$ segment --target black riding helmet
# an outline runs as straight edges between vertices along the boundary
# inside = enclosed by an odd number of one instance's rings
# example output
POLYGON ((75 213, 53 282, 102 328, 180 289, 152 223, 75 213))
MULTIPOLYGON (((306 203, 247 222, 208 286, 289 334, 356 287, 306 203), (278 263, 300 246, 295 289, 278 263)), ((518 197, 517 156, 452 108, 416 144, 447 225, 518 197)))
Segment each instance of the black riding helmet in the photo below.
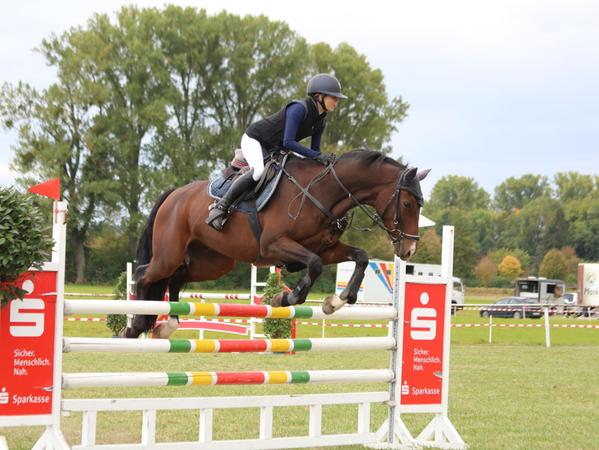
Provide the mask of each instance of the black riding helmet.
POLYGON ((341 93, 341 87, 340 83, 334 76, 327 74, 318 74, 309 80, 307 88, 307 95, 313 95, 319 93, 329 95, 337 98, 346 99, 347 97, 341 93))

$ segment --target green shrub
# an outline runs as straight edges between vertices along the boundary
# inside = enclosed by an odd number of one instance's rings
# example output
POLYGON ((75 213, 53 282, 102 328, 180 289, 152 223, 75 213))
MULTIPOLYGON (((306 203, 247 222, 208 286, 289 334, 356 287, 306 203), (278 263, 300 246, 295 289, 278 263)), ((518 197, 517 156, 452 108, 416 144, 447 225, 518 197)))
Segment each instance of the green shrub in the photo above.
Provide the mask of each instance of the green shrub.
MULTIPOLYGON (((108 328, 112 331, 114 336, 120 336, 126 327, 127 323, 127 314, 107 314, 107 320, 106 324, 108 328)), ((113 299, 118 299, 123 300, 127 299, 127 285, 126 287, 127 274, 126 272, 122 272, 118 279, 117 283, 113 291, 113 299)))
POLYGON ((53 241, 47 228, 45 215, 36 204, 32 195, 20 193, 10 187, 8 188, 0 188, 0 300, 2 306, 16 298, 22 299, 25 292, 14 284, 20 275, 30 268, 40 268, 43 262, 49 260, 53 244, 53 241))
MULTIPOLYGON (((264 334, 272 339, 283 339, 292 337, 291 336, 292 319, 272 319, 268 318, 264 320, 264 334)), ((275 273, 269 275, 266 283, 262 300, 263 304, 271 304, 272 299, 274 296, 282 291, 281 280, 280 276, 275 273)))

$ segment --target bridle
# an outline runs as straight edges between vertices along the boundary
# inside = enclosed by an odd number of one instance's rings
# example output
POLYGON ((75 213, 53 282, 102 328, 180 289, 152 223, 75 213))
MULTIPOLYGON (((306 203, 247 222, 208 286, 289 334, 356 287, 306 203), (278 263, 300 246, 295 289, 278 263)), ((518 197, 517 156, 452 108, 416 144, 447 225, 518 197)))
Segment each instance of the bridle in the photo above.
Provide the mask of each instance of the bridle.
POLYGON ((404 239, 416 241, 421 240, 419 235, 406 233, 402 228, 401 217, 399 213, 400 203, 400 190, 407 190, 403 183, 405 170, 399 176, 393 193, 380 214, 374 213, 363 204, 358 201, 355 197, 344 185, 337 175, 332 163, 329 167, 337 183, 353 202, 358 207, 380 228, 385 231, 393 244, 398 244, 404 239), (393 201, 394 204, 393 219, 394 228, 390 229, 385 225, 383 218, 393 201))
MULTIPOLYGON (((373 212, 358 200, 339 178, 334 168, 334 162, 326 166, 322 173, 305 188, 279 163, 279 167, 290 181, 301 191, 301 195, 310 199, 315 206, 319 209, 341 230, 343 226, 343 222, 347 220, 345 217, 337 218, 315 197, 311 194, 308 190, 313 183, 322 179, 330 171, 339 186, 353 203, 358 207, 371 219, 373 223, 386 232, 389 238, 394 245, 399 243, 405 239, 415 241, 420 241, 420 236, 416 234, 409 234, 402 230, 401 217, 399 213, 400 203, 400 192, 404 189, 413 194, 407 185, 405 185, 405 169, 399 176, 393 193, 387 202, 381 213, 373 212), (385 224, 383 218, 392 203, 394 204, 393 219, 394 228, 390 229, 385 224)), ((418 206, 422 206, 420 200, 418 206)), ((289 212, 287 213, 293 218, 289 212)))

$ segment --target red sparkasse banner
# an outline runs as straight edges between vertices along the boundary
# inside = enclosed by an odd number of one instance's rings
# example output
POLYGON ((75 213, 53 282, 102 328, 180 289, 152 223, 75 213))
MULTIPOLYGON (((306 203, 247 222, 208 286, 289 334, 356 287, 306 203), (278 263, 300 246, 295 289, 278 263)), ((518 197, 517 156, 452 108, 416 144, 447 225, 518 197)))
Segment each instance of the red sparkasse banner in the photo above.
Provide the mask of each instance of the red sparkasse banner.
POLYGON ((404 322, 401 379, 401 404, 410 405, 440 405, 442 401, 442 378, 446 284, 426 284, 406 282, 405 291, 404 322))
POLYGON ((0 311, 0 416, 41 415, 51 415, 54 353, 54 336, 56 297, 56 271, 47 271, 39 272, 35 271, 24 275, 21 282, 24 289, 30 291, 23 300, 13 300, 0 311))

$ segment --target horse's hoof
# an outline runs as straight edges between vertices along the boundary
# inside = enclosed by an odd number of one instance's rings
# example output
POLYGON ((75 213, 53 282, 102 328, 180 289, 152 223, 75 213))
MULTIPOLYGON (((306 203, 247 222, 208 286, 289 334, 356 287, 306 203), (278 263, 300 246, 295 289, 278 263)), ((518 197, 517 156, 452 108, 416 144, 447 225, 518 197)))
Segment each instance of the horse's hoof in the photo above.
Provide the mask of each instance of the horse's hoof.
POLYGON ((166 323, 163 323, 155 327, 152 331, 152 338, 167 339, 179 328, 179 323, 174 317, 169 317, 166 323))
POLYGON ((342 300, 338 295, 333 294, 326 297, 323 301, 322 309, 325 314, 329 315, 340 309, 342 307, 347 303, 347 300, 342 300))
POLYGON ((286 294, 288 293, 282 292, 277 294, 271 299, 270 305, 273 307, 278 307, 283 306, 283 302, 286 294))

